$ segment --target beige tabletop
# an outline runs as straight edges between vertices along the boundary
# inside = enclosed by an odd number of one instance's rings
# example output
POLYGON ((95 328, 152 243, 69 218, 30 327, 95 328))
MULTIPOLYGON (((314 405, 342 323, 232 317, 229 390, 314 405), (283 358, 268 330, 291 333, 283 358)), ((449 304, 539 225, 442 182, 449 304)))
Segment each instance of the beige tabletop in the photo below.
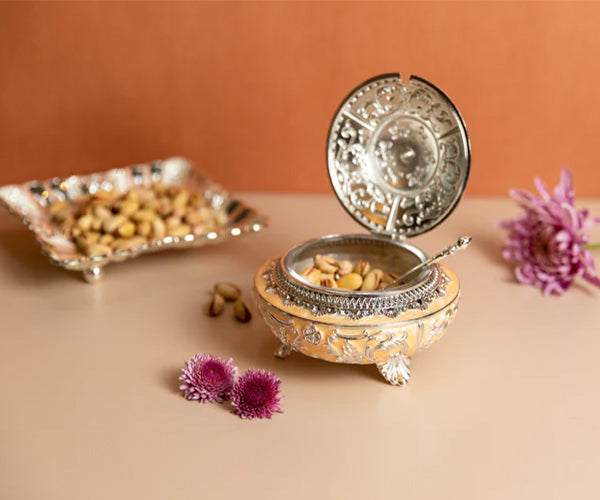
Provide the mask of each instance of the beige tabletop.
MULTIPOLYGON (((232 280, 242 285, 248 301, 254 271, 267 259, 306 239, 330 233, 362 232, 332 196, 266 195, 250 193, 242 197, 272 216, 272 226, 263 232, 217 246, 156 254, 108 267, 102 283, 87 285, 78 274, 51 266, 39 252, 28 232, 4 212, 0 213, 0 302, 2 309, 0 344, 0 496, 1 500, 145 499, 405 498, 416 499, 597 499, 600 458, 600 315, 598 290, 579 284, 563 297, 545 297, 535 288, 516 284, 499 251, 503 236, 492 223, 517 211, 509 200, 466 199, 443 225, 413 241, 431 253, 463 234, 473 235, 473 247, 447 261, 461 279, 464 297, 457 318, 442 341, 413 358, 411 383, 403 388, 387 385, 374 366, 335 365, 294 354, 284 361, 272 357, 277 341, 257 315, 250 324, 236 324, 228 314, 212 320, 202 310, 215 280, 232 280), (284 414, 270 420, 245 421, 231 414, 227 405, 203 405, 185 400, 177 390, 180 366, 197 351, 232 357, 241 370, 255 366, 275 372, 282 380, 284 414)), ((580 203, 600 215, 600 201, 580 203)))

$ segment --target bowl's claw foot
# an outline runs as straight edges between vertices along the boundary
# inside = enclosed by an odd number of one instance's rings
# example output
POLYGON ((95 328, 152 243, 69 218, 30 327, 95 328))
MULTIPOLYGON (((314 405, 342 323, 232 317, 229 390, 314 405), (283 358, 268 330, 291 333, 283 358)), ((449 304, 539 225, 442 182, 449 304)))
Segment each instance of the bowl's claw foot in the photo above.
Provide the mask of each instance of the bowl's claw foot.
POLYGON ((275 357, 282 359, 289 357, 292 352, 292 347, 288 344, 282 344, 281 346, 277 348, 274 352, 275 357))
POLYGON ((83 270, 83 277, 87 283, 94 283, 99 281, 102 277, 102 268, 98 266, 94 266, 83 270))
POLYGON ((377 367, 379 371, 388 382, 393 385, 400 386, 407 384, 410 378, 410 358, 407 357, 401 354, 396 354, 389 357, 385 362, 377 363, 377 367))

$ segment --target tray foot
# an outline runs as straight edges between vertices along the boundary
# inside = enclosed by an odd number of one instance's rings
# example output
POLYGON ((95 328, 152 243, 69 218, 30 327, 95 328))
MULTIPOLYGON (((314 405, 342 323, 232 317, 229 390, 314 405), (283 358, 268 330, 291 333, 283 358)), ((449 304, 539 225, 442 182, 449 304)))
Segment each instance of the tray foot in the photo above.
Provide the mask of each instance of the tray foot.
POLYGON ((102 277, 102 270, 100 267, 96 266, 95 267, 91 267, 87 269, 83 270, 83 276, 86 282, 89 283, 95 283, 99 281, 102 277))
POLYGON ((284 359, 290 356, 292 352, 292 347, 288 344, 282 344, 281 346, 277 348, 274 352, 275 357, 280 359, 284 359))
POLYGON ((389 383, 396 386, 402 386, 407 384, 411 376, 410 369, 410 358, 407 357, 401 354, 396 354, 389 357, 385 362, 377 364, 378 370, 389 383))

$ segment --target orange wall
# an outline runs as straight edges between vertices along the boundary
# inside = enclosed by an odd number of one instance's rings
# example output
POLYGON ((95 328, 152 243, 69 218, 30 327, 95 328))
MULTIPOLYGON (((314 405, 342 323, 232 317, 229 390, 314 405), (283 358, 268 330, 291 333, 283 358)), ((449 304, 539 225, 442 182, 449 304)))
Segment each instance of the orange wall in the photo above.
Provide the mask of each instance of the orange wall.
POLYGON ((439 85, 458 104, 472 138, 473 160, 469 194, 505 194, 510 186, 530 187, 536 173, 553 184, 562 165, 574 170, 578 194, 600 196, 600 3, 402 2, 284 2, 12 3, 0 3, 0 183, 94 171, 172 155, 186 155, 223 184, 235 190, 329 191, 324 157, 326 133, 334 110, 348 91, 367 77, 386 72, 419 75, 439 85))

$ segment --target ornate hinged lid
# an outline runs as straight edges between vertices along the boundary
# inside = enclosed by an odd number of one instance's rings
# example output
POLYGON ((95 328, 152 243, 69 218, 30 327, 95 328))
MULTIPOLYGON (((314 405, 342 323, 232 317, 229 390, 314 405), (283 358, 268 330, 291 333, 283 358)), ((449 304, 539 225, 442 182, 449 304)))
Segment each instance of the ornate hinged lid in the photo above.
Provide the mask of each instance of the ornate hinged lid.
POLYGON ((330 128, 327 145, 327 156, 329 176, 337 197, 348 212, 359 222, 373 232, 400 238, 426 232, 442 222, 455 208, 465 189, 470 169, 470 144, 465 125, 457 109, 446 95, 432 84, 413 75, 406 84, 398 74, 385 74, 366 81, 347 96, 336 113, 330 128))

